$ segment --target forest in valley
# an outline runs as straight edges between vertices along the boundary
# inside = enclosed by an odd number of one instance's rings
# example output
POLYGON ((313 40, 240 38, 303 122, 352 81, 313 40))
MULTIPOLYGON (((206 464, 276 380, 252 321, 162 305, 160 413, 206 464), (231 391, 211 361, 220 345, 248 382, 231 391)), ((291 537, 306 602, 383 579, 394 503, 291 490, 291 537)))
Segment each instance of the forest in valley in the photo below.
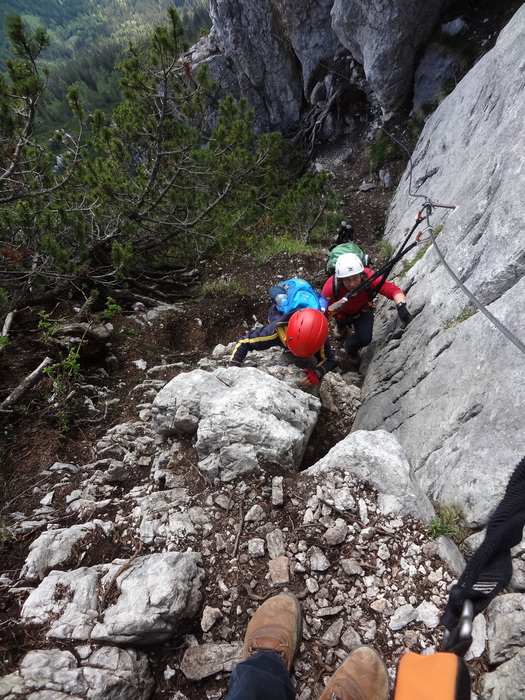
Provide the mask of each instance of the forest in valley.
POLYGON ((129 41, 144 41, 155 27, 165 22, 168 7, 177 7, 184 27, 184 38, 190 45, 198 40, 200 33, 209 29, 211 23, 206 0, 59 0, 3 0, 0 9, 0 70, 5 73, 5 60, 11 57, 10 41, 5 31, 6 18, 14 14, 19 15, 29 31, 33 32, 40 27, 45 27, 50 43, 40 61, 50 69, 46 92, 39 105, 39 118, 34 126, 41 134, 49 136, 57 123, 67 130, 72 126, 66 98, 67 89, 71 85, 77 86, 87 110, 91 112, 98 108, 111 111, 120 99, 119 79, 114 67, 123 59, 129 41))
POLYGON ((7 17, 6 28, 13 58, 6 61, 7 72, 0 77, 0 317, 15 309, 66 293, 77 297, 88 309, 100 299, 127 297, 133 293, 160 294, 165 279, 171 294, 177 294, 179 271, 208 255, 223 256, 246 246, 259 256, 274 246, 306 246, 325 225, 332 209, 327 175, 307 173, 307 158, 278 133, 255 134, 253 112, 230 96, 220 103, 205 66, 195 72, 182 58, 187 38, 180 12, 170 6, 162 24, 156 26, 148 37, 131 42, 114 72, 119 84, 119 98, 114 109, 90 108, 79 80, 66 87, 69 122, 58 118, 46 123, 54 129, 52 138, 43 138, 36 122, 43 117, 39 107, 48 96, 53 70, 46 59, 53 40, 45 28, 31 29, 18 14, 7 17))

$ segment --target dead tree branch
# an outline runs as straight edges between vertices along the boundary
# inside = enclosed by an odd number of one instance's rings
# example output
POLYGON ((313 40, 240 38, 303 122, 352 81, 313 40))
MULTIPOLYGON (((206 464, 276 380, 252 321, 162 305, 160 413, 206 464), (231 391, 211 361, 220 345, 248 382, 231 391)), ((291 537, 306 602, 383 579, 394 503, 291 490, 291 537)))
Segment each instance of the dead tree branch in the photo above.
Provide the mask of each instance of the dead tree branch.
POLYGON ((10 412, 15 405, 20 402, 20 401, 41 378, 45 368, 51 366, 54 362, 51 357, 46 357, 37 368, 22 381, 0 405, 0 412, 10 412))

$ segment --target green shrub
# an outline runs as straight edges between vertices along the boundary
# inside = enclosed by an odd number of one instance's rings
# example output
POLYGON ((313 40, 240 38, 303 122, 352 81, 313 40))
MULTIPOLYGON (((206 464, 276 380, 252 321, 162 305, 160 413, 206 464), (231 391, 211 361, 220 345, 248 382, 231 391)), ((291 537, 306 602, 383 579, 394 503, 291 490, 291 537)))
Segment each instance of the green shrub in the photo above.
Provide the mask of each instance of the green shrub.
POLYGON ((431 245, 431 242, 427 242, 427 243, 421 246, 418 250, 415 256, 410 260, 402 260, 403 268, 401 272, 401 276, 405 275, 419 260, 421 260, 424 255, 428 249, 431 245))
POLYGON ((75 385, 84 380, 80 370, 80 356, 78 351, 74 349, 70 349, 68 355, 62 360, 44 369, 43 372, 49 376, 53 383, 53 393, 49 398, 53 405, 56 417, 59 422, 61 428, 65 433, 71 428, 79 408, 79 401, 75 391, 75 385))
POLYGON ((45 343, 49 343, 51 339, 60 328, 64 321, 59 319, 59 321, 51 319, 49 313, 42 309, 38 313, 39 318, 38 327, 42 332, 43 336, 42 338, 45 343))
POLYGON ((365 145, 365 150, 369 160, 371 170, 375 171, 387 162, 399 159, 404 155, 399 145, 383 131, 378 131, 374 142, 365 145))
POLYGON ((438 514, 432 518, 428 526, 429 535, 433 539, 443 536, 447 536, 457 543, 462 541, 466 535, 466 529, 461 511, 456 507, 445 507, 436 509, 438 514))
POLYGON ((137 330, 132 328, 128 326, 124 326, 121 330, 121 332, 129 337, 134 339, 136 340, 140 339, 140 335, 137 330))
POLYGON ((395 249, 393 245, 389 241, 383 239, 383 240, 379 241, 378 246, 380 259, 385 261, 389 259, 393 256, 395 249))
POLYGON ((111 297, 109 296, 106 301, 105 308, 103 312, 104 319, 111 319, 123 311, 122 307, 111 297))
POLYGON ((314 254, 315 250, 311 245, 288 236, 267 236, 254 247, 254 260, 259 265, 263 265, 267 263, 274 257, 282 253, 285 253, 292 257, 299 254, 304 254, 309 255, 314 254))

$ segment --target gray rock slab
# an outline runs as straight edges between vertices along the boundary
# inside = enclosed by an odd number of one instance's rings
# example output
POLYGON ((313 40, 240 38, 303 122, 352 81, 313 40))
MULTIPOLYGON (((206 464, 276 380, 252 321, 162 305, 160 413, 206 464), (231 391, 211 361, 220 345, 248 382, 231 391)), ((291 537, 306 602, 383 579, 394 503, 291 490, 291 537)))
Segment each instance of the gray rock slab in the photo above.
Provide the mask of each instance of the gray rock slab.
POLYGON ((29 553, 21 572, 21 576, 31 581, 42 580, 46 573, 67 561, 72 554, 74 547, 81 546, 84 550, 88 545, 89 539, 98 531, 104 535, 109 535, 114 529, 114 524, 97 520, 91 522, 72 526, 68 528, 61 528, 44 532, 30 544, 29 553))
POLYGON ((211 643, 195 646, 188 648, 184 654, 181 664, 181 670, 189 680, 199 680, 222 671, 232 671, 235 665, 242 660, 242 651, 243 645, 241 641, 236 643, 211 643))
POLYGON ((500 665, 495 671, 483 675, 480 683, 481 689, 480 700, 515 700, 519 698, 525 697, 525 649, 520 649, 516 655, 508 661, 500 665))
POLYGON ((84 656, 84 650, 77 650, 76 656, 69 651, 54 649, 29 652, 23 659, 17 672, 0 678, 0 697, 19 697, 23 695, 35 700, 71 700, 88 698, 95 700, 117 697, 123 700, 145 700, 150 697, 154 682, 150 672, 147 656, 142 652, 120 649, 113 647, 101 647, 84 656))
POLYGON ((500 663, 513 657, 525 644, 525 596, 520 593, 511 593, 496 597, 489 606, 486 613, 487 621, 487 631, 489 642, 488 647, 490 663, 500 663))
POLYGON ((422 490, 411 472, 410 465, 397 439, 385 430, 376 431, 359 431, 352 433, 332 448, 326 456, 303 473, 309 475, 314 475, 340 467, 353 474, 363 481, 376 487, 379 493, 379 502, 383 513, 411 514, 425 521, 433 517, 435 512, 428 498, 422 490))
POLYGON ((154 554, 137 558, 131 567, 120 575, 116 581, 120 594, 116 602, 104 611, 102 622, 94 625, 91 635, 91 640, 100 642, 109 641, 121 644, 132 643, 148 644, 163 641, 171 636, 176 625, 181 619, 193 617, 197 613, 202 597, 200 588, 204 575, 204 570, 200 567, 201 555, 194 552, 168 552, 164 554, 154 554))
POLYGON ((222 473, 223 480, 229 481, 237 475, 257 470, 261 463, 268 462, 296 469, 301 461, 320 409, 320 399, 254 368, 221 368, 211 372, 197 370, 177 376, 160 391, 152 406, 153 426, 163 436, 185 432, 197 432, 196 446, 199 456, 199 466, 210 480, 222 473))
MULTIPOLYGON (((422 247, 408 256, 415 264, 399 282, 408 292, 408 304, 415 318, 400 337, 395 337, 392 315, 379 304, 374 342, 365 356, 371 360, 363 386, 363 404, 357 414, 355 430, 387 429, 399 440, 424 491, 441 506, 461 505, 469 525, 482 528, 501 497, 509 477, 522 455, 524 438, 522 408, 525 401, 522 352, 479 311, 471 316, 465 313, 471 302, 446 271, 434 247, 430 247, 421 258, 422 247)), ((413 224, 424 199, 414 199, 414 195, 457 207, 456 211, 434 208, 430 224, 441 229, 435 242, 463 284, 512 333, 525 342, 520 310, 525 292, 525 235, 522 198, 516 196, 525 186, 525 132, 522 127, 525 107, 522 66, 525 37, 525 9, 523 5, 502 31, 494 48, 483 57, 428 119, 412 156, 412 167, 405 172, 392 203, 385 235, 396 248, 413 224)))
POLYGON ((138 557, 134 560, 77 569, 72 571, 52 571, 31 594, 23 605, 21 616, 24 621, 47 625, 47 638, 70 640, 88 640, 120 644, 135 643, 149 644, 164 640, 170 636, 179 620, 196 615, 202 596, 200 588, 205 572, 200 568, 201 556, 194 552, 169 552, 138 557), (116 601, 106 607, 101 617, 100 609, 116 595, 116 601))

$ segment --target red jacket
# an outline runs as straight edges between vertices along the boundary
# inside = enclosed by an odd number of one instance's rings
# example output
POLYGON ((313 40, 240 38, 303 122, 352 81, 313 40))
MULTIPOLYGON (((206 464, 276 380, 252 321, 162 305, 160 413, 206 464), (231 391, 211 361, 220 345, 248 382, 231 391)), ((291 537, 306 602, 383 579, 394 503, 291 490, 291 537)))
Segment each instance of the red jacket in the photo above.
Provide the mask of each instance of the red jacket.
MULTIPOLYGON (((343 317, 347 315, 355 314, 368 309, 373 305, 370 299, 370 293, 374 291, 379 285, 382 278, 380 277, 371 283, 370 287, 358 293, 356 297, 351 297, 347 302, 335 315, 339 317, 343 317)), ((333 274, 325 283, 322 290, 322 296, 326 298, 329 306, 336 301, 340 300, 348 292, 342 283, 340 283, 338 293, 334 295, 334 285, 335 277, 333 274)), ((393 300, 395 295, 403 292, 397 285, 389 281, 385 281, 381 287, 379 293, 389 299, 393 300)), ((369 279, 374 274, 369 268, 365 268, 364 273, 369 279)))

